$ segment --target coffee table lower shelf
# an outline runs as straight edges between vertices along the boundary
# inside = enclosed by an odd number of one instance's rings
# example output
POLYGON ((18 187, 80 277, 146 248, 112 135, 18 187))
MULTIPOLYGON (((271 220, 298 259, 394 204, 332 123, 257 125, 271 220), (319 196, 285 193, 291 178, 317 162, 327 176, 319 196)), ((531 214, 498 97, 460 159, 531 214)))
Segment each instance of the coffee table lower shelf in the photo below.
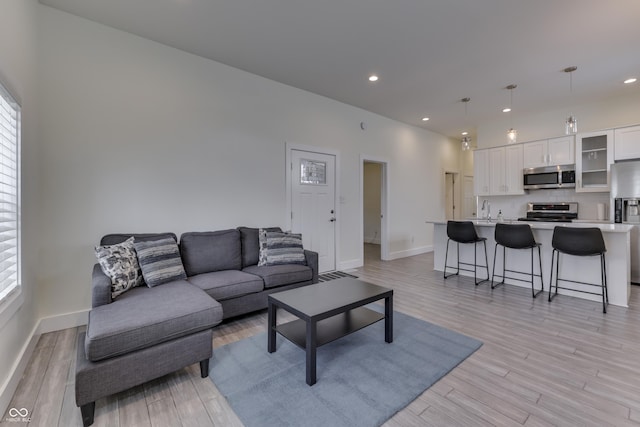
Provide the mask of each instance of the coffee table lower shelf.
MULTIPOLYGON (((385 318, 384 314, 364 307, 360 307, 322 320, 317 323, 316 348, 350 334, 385 318)), ((276 326, 276 331, 289 340, 303 349, 306 349, 306 331, 307 323, 303 320, 298 319, 287 323, 276 326)))

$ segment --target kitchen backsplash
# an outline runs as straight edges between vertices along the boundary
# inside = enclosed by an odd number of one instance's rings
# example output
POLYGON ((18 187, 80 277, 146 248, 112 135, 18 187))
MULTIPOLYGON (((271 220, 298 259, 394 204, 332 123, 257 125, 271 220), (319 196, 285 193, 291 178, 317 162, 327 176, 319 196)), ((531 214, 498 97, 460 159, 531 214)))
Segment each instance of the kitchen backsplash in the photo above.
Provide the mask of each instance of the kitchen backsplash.
POLYGON ((487 196, 478 198, 478 217, 482 218, 482 212, 481 208, 483 200, 489 200, 491 207, 491 216, 495 219, 501 209, 505 219, 513 219, 526 216, 526 211, 527 203, 532 202, 578 202, 578 219, 583 220, 597 220, 597 207, 598 203, 603 203, 606 205, 605 210, 605 220, 611 220, 610 193, 577 193, 571 189, 551 189, 549 190, 531 190, 528 194, 511 196, 487 196))

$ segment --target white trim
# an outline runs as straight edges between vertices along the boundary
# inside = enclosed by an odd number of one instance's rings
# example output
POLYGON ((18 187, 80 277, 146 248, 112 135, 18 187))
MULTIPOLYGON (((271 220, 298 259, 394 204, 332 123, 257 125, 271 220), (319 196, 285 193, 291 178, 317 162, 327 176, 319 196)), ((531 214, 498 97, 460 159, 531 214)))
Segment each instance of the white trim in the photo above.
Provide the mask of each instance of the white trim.
POLYGON ((22 286, 17 286, 7 295, 0 301, 0 330, 4 327, 15 314, 21 307, 24 301, 24 295, 22 290, 22 286))
POLYGON ((292 225, 291 216, 292 207, 291 190, 291 186, 292 150, 302 151, 335 156, 335 189, 334 196, 335 216, 338 220, 335 228, 334 253, 335 258, 334 265, 338 268, 340 257, 340 249, 341 207, 340 200, 342 200, 341 195, 340 151, 328 148, 290 143, 285 141, 285 188, 286 196, 285 219, 285 228, 290 230, 292 225))
POLYGON ((426 246, 399 251, 393 252, 390 255, 390 259, 388 260, 393 260, 417 255, 426 253, 433 252, 434 248, 433 245, 426 246))
POLYGON ((86 325, 88 318, 89 309, 40 319, 34 327, 13 365, 5 382, 0 389, 0 415, 5 413, 10 403, 22 377, 33 354, 37 343, 41 335, 45 333, 86 325))
POLYGON ((41 318, 38 324, 38 328, 37 333, 40 334, 86 325, 88 322, 88 314, 90 310, 88 309, 54 316, 45 318, 41 318))
POLYGON ((15 360, 13 365, 10 370, 7 378, 0 388, 0 413, 5 414, 22 377, 33 354, 40 335, 37 332, 37 324, 30 334, 29 338, 20 351, 19 357, 15 360))
POLYGON ((352 270, 363 266, 363 259, 353 259, 355 260, 350 260, 342 262, 340 262, 337 268, 339 270, 343 271, 348 270, 352 270))
POLYGON ((382 260, 391 260, 389 251, 388 236, 389 213, 388 204, 390 187, 389 182, 389 172, 390 166, 388 160, 385 158, 361 154, 360 157, 360 171, 359 176, 360 180, 359 193, 359 224, 360 236, 359 240, 360 244, 360 258, 364 261, 364 244, 365 240, 364 235, 364 166, 365 162, 377 163, 381 165, 382 169, 381 208, 381 230, 380 241, 381 249, 380 251, 382 260))

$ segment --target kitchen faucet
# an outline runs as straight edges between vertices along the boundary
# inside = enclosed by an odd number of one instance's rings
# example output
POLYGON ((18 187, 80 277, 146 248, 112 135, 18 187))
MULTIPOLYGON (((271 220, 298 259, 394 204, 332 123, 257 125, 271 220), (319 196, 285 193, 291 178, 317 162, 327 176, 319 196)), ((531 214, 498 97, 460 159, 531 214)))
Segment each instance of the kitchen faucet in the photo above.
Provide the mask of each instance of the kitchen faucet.
POLYGON ((485 207, 487 210, 487 221, 491 221, 490 202, 486 199, 484 199, 482 205, 481 210, 485 211, 485 207))

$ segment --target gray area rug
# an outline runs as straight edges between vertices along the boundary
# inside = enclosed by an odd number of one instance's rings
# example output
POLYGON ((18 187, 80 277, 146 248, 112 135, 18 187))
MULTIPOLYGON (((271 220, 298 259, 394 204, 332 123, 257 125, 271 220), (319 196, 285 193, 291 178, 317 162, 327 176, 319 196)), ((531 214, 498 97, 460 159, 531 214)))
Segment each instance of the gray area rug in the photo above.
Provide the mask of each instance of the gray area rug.
MULTIPOLYGON (((228 401, 245 426, 378 426, 402 409, 481 346, 482 342, 452 331, 394 311, 394 342, 389 344, 384 341, 384 321, 380 321, 359 331, 319 348, 317 352, 317 383, 309 387, 305 381, 305 351, 277 334, 277 351, 271 354, 267 353, 267 337, 264 333, 215 349, 211 365, 210 377, 228 401)), ((368 307, 382 311, 382 307, 374 304, 368 307)))

